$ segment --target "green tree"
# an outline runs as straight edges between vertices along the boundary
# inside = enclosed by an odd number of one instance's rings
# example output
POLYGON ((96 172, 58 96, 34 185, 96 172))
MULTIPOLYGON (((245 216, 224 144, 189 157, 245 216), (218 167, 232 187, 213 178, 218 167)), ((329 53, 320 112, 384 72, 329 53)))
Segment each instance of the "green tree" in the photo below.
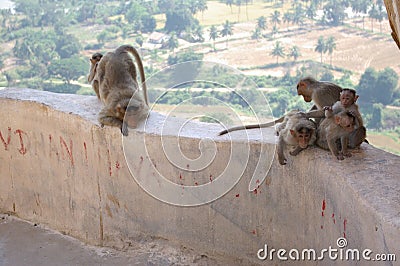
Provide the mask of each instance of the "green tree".
POLYGON ((347 6, 347 0, 330 0, 323 8, 326 21, 329 24, 335 26, 342 24, 346 16, 345 9, 347 6))
POLYGON ((293 46, 290 50, 289 54, 287 55, 292 58, 293 58, 294 61, 298 61, 297 60, 301 55, 300 50, 298 46, 293 46))
POLYGON ((217 29, 213 24, 209 30, 209 37, 210 41, 212 38, 213 42, 213 49, 215 53, 215 50, 216 52, 215 41, 218 36, 218 31, 217 29))
POLYGON ((382 127, 382 117, 383 105, 381 104, 373 104, 372 107, 372 115, 370 120, 368 124, 368 127, 377 129, 381 129, 382 127))
POLYGON ((336 48, 336 42, 334 37, 332 36, 330 36, 326 41, 326 51, 329 53, 330 57, 330 64, 332 67, 332 56, 333 52, 336 48))
POLYGON ((279 25, 281 21, 280 18, 280 12, 276 10, 270 15, 271 23, 276 27, 278 23, 279 25))
MULTIPOLYGON (((364 0, 352 0, 354 1, 350 1, 350 3, 351 7, 354 12, 362 14, 366 14, 368 10, 369 6, 371 2, 372 1, 364 0)), ((363 31, 365 27, 364 18, 365 16, 362 16, 362 25, 363 31)))
POLYGON ((314 20, 314 19, 316 16, 316 8, 314 4, 310 4, 306 10, 306 14, 305 12, 306 17, 312 20, 314 20))
POLYGON ((67 84, 71 84, 71 80, 76 80, 81 76, 86 74, 87 70, 87 61, 77 56, 72 56, 74 57, 62 59, 52 61, 48 69, 49 73, 50 76, 55 77, 62 78, 67 84))
POLYGON ((276 41, 273 49, 271 53, 270 54, 270 55, 275 56, 277 60, 276 62, 278 65, 278 61, 279 57, 283 57, 282 58, 285 56, 284 49, 279 41, 276 41))
POLYGON ((228 40, 229 36, 233 35, 233 28, 231 23, 227 20, 226 21, 223 25, 223 27, 221 31, 220 30, 220 34, 222 37, 226 37, 226 46, 228 49, 228 40))
POLYGON ((172 32, 169 39, 167 44, 169 49, 174 53, 175 49, 178 48, 179 44, 178 40, 176 36, 175 32, 172 32))
POLYGON ((257 18, 257 27, 262 30, 265 30, 267 27, 267 21, 265 17, 263 16, 259 16, 261 17, 257 18))
POLYGON ((251 38, 257 40, 261 39, 262 36, 261 29, 256 26, 255 30, 252 32, 252 34, 251 38))
POLYGON ((379 76, 378 72, 373 68, 367 68, 363 74, 362 74, 358 85, 357 86, 357 93, 362 96, 359 99, 360 102, 367 103, 371 103, 375 102, 373 97, 374 97, 373 93, 377 85, 378 76, 379 76))
POLYGON ((396 72, 392 69, 390 68, 385 68, 383 71, 379 72, 379 74, 374 91, 374 94, 375 102, 380 103, 387 105, 391 103, 393 95, 394 92, 397 87, 398 83, 398 76, 396 72))
POLYGON ((326 52, 326 46, 325 41, 323 37, 324 36, 320 36, 317 42, 317 44, 315 48, 315 51, 319 52, 321 56, 321 64, 322 62, 322 54, 326 52))

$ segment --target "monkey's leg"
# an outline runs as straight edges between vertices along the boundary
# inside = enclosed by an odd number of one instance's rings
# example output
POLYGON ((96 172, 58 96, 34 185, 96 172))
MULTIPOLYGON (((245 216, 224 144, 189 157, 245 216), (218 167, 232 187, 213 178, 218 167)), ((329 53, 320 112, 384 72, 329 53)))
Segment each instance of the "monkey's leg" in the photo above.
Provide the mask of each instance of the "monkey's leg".
POLYGON ((281 135, 280 134, 278 141, 277 153, 278 155, 278 160, 281 165, 286 165, 286 159, 284 155, 284 149, 286 145, 285 140, 284 142, 284 137, 281 135))
POLYGON ((110 112, 109 112, 107 108, 104 108, 99 114, 99 115, 98 119, 102 126, 102 127, 105 125, 112 126, 120 128, 121 132, 124 136, 128 136, 128 129, 127 125, 120 120, 113 116, 114 115, 110 112))
POLYGON ((363 126, 358 128, 357 129, 350 133, 349 139, 349 143, 348 147, 351 149, 358 148, 361 144, 366 138, 366 128, 363 126))
POLYGON ((290 155, 295 156, 299 154, 302 150, 305 150, 299 146, 295 146, 297 147, 292 151, 289 152, 290 155))
POLYGON ((93 85, 92 86, 98 98, 99 99, 100 99, 99 88, 99 84, 98 80, 94 80, 93 83, 93 85))
POLYGON ((330 139, 326 140, 328 141, 329 150, 330 150, 333 156, 339 160, 344 160, 343 154, 339 153, 337 147, 336 140, 334 139, 330 139))
POLYGON ((349 138, 348 136, 344 136, 340 138, 341 148, 341 154, 344 154, 342 155, 346 157, 350 157, 352 156, 351 152, 348 151, 348 146, 349 138))

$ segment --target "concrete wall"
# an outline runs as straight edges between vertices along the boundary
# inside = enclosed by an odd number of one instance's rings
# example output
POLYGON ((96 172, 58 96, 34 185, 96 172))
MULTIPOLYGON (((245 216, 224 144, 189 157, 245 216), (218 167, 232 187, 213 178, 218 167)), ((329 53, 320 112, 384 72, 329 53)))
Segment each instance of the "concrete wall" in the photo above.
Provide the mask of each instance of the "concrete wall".
MULTIPOLYGON (((208 254, 222 254, 243 259, 244 265, 251 261, 258 264, 257 251, 265 245, 274 249, 337 248, 336 241, 339 237, 346 237, 349 248, 370 249, 377 253, 399 253, 400 241, 400 157, 382 151, 365 144, 348 159, 341 161, 333 160, 328 152, 313 147, 294 157, 288 157, 288 165, 282 167, 274 159, 270 170, 268 160, 274 157, 276 140, 271 129, 264 129, 261 141, 258 133, 251 132, 248 141, 244 131, 233 134, 234 142, 230 142, 228 137, 215 137, 220 127, 192 123, 181 129, 179 143, 174 130, 178 130, 181 121, 174 119, 165 122, 167 129, 162 139, 159 133, 164 123, 161 115, 152 112, 146 124, 136 131, 131 129, 128 139, 122 139, 118 128, 100 127, 95 116, 101 107, 95 97, 57 94, 26 89, 7 89, 0 92, 0 212, 12 213, 24 219, 41 223, 91 244, 111 246, 127 245, 131 239, 147 235, 165 238, 208 254), (128 166, 141 182, 154 181, 154 176, 162 175, 182 187, 182 196, 186 188, 217 182, 219 176, 226 172, 242 177, 228 193, 207 205, 181 207, 162 202, 143 190, 132 176, 128 166), (175 159, 165 153, 167 143, 178 144, 187 158, 182 159, 184 167, 172 163, 175 159), (216 153, 206 168, 195 171, 191 170, 196 160, 210 148, 216 153), (257 190, 249 192, 249 182, 255 170, 268 174, 264 182, 257 181, 257 190), (247 154, 242 157, 233 151, 237 148, 247 154), (204 138, 210 138, 208 144, 198 144, 204 138)), ((154 186, 167 195, 162 182, 154 186)), ((335 261, 342 266, 343 261, 335 261)))

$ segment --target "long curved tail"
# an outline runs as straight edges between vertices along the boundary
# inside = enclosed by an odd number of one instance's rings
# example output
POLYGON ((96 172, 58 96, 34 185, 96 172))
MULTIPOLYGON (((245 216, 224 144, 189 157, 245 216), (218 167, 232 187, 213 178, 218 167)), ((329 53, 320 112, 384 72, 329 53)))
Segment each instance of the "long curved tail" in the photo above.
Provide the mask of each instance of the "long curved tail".
POLYGON ((248 129, 263 128, 273 126, 277 123, 279 123, 283 122, 284 118, 284 116, 281 117, 271 122, 270 122, 259 124, 255 124, 240 126, 233 127, 222 131, 217 134, 220 136, 229 133, 229 132, 241 130, 248 129))
POLYGON ((143 64, 138 52, 133 46, 129 45, 124 45, 122 46, 125 51, 128 51, 134 56, 138 66, 140 75, 140 80, 141 78, 143 92, 146 105, 149 106, 148 100, 148 96, 146 83, 144 69, 143 64))

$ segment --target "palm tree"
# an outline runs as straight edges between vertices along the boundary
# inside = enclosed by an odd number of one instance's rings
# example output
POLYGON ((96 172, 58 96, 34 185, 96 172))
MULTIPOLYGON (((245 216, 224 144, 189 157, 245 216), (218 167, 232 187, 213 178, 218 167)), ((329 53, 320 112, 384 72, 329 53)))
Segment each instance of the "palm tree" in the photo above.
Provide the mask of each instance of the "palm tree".
POLYGON ((336 49, 336 45, 335 38, 332 36, 328 37, 328 38, 326 42, 326 52, 327 50, 330 56, 330 64, 332 67, 332 54, 335 49, 336 49))
POLYGON ((227 19, 226 21, 223 25, 223 28, 220 33, 222 37, 226 37, 226 46, 228 49, 228 37, 232 35, 233 35, 232 25, 227 19))
POLYGON ((238 23, 240 19, 240 15, 241 9, 242 0, 235 0, 235 5, 239 6, 238 7, 238 23))
POLYGON ((254 39, 258 40, 262 37, 261 30, 260 28, 256 26, 256 27, 252 34, 251 38, 254 39))
POLYGON ((293 20, 293 13, 289 12, 285 12, 283 16, 283 22, 288 24, 292 22, 293 20))
POLYGON ((275 9, 274 13, 273 13, 270 15, 271 21, 273 24, 275 26, 281 22, 280 17, 280 12, 276 10, 275 9))
POLYGON ((292 57, 293 57, 293 59, 295 62, 298 58, 299 57, 301 56, 300 50, 298 46, 293 46, 290 50, 289 55, 287 56, 292 57))
POLYGON ((265 17, 263 16, 262 16, 258 18, 257 21, 257 27, 260 29, 265 30, 267 27, 267 22, 265 17))
POLYGON ((229 6, 231 10, 231 15, 233 13, 232 6, 234 4, 234 0, 225 0, 225 4, 229 6))
POLYGON ((279 57, 283 57, 282 58, 285 56, 284 49, 281 45, 281 44, 278 40, 277 42, 276 40, 275 45, 271 53, 269 54, 275 56, 276 56, 277 62, 276 62, 278 65, 278 61, 279 57))
POLYGON ((324 36, 320 36, 317 43, 315 50, 316 51, 320 53, 321 55, 321 64, 322 62, 322 54, 326 52, 326 46, 325 41, 323 37, 324 36))
POLYGON ((213 42, 213 46, 214 52, 216 51, 215 44, 215 40, 218 36, 218 32, 216 27, 214 26, 215 25, 211 26, 209 35, 210 41, 212 38, 213 42))

